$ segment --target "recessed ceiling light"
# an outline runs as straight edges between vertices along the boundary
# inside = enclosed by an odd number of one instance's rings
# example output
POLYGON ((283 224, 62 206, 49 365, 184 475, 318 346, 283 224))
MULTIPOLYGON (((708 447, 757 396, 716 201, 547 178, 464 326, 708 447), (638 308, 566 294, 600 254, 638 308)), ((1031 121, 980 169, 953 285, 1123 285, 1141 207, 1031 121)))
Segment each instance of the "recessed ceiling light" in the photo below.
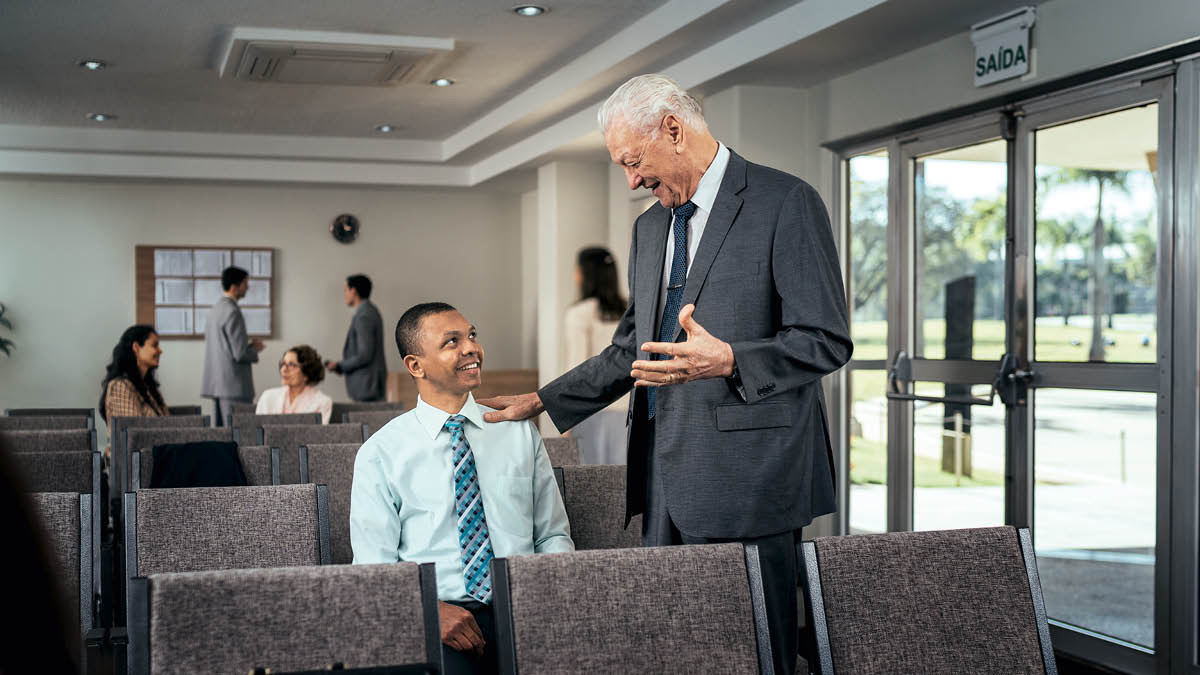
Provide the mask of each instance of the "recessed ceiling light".
POLYGON ((104 122, 117 119, 117 115, 109 113, 101 113, 98 112, 94 113, 88 113, 86 117, 91 120, 97 122, 104 122))
POLYGON ((534 17, 545 13, 548 10, 544 7, 536 5, 530 5, 526 4, 513 7, 513 11, 520 16, 525 17, 534 17))
POLYGON ((395 127, 389 124, 382 124, 375 127, 375 131, 381 133, 390 133, 394 131, 395 127))
POLYGON ((454 80, 447 78, 443 77, 441 78, 437 78, 431 81, 430 84, 440 87, 446 87, 450 86, 454 84, 454 80))
POLYGON ((105 69, 107 67, 107 63, 101 60, 95 59, 86 59, 78 62, 77 64, 79 67, 89 71, 97 71, 105 69))

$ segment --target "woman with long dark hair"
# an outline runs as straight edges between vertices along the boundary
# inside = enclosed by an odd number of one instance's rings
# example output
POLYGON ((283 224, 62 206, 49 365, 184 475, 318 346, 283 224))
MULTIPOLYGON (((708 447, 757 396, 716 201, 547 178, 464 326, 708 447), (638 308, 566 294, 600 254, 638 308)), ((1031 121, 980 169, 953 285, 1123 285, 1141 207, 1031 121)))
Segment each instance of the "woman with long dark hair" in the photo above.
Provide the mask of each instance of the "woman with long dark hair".
POLYGON ((134 325, 124 331, 112 353, 112 359, 106 368, 99 405, 100 414, 106 421, 115 416, 164 416, 168 414, 167 406, 161 394, 155 375, 162 352, 159 342, 159 337, 151 325, 134 325))
MULTIPOLYGON (((627 303, 620 290, 615 259, 610 251, 601 247, 590 247, 580 251, 577 257, 576 281, 580 292, 580 300, 565 312, 564 352, 564 369, 569 369, 602 351, 611 341, 619 320, 627 308, 627 303)), ((589 464, 625 464, 625 422, 627 399, 623 398, 575 426, 569 433, 579 444, 583 462, 589 464)))

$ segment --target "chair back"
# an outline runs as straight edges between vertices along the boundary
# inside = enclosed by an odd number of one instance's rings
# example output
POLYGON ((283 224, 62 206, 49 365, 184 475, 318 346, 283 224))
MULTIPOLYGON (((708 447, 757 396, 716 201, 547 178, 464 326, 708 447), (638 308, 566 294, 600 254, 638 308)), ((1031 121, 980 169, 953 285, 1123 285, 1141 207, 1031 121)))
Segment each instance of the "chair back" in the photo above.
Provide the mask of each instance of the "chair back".
POLYGON ((181 405, 177 406, 168 406, 168 416, 197 416, 202 415, 202 409, 200 405, 181 405))
POLYGON ((265 414, 251 414, 236 413, 232 415, 232 422, 229 426, 238 428, 242 442, 249 444, 262 444, 262 439, 258 436, 260 428, 264 426, 312 424, 321 424, 321 415, 318 411, 311 413, 265 414))
POLYGON ((98 501, 91 495, 72 492, 44 492, 29 495, 34 513, 40 522, 44 540, 48 542, 54 574, 60 585, 60 598, 66 603, 63 616, 70 617, 74 625, 76 639, 72 641, 77 662, 82 662, 84 651, 84 638, 96 623, 95 596, 99 591, 97 574, 99 570, 93 566, 95 558, 94 548, 99 546, 98 533, 93 528, 99 523, 93 517, 94 509, 98 508, 98 501))
POLYGON ((353 556, 349 533, 350 502, 355 460, 361 443, 344 444, 325 444, 303 445, 299 447, 300 473, 302 483, 324 484, 328 487, 332 560, 333 564, 351 564, 353 556))
POLYGON ((95 413, 95 408, 11 408, 5 410, 5 415, 10 416, 68 416, 72 417, 85 416, 94 419, 95 413))
MULTIPOLYGON (((109 470, 109 493, 114 504, 119 504, 119 495, 127 489, 126 477, 129 475, 128 460, 131 450, 126 445, 125 431, 129 429, 190 428, 209 428, 210 417, 203 415, 170 415, 163 417, 114 416, 108 419, 108 435, 111 452, 111 464, 109 470)), ((138 446, 131 449, 140 450, 138 446)))
MULTIPOLYGON (((237 453, 248 485, 254 486, 279 485, 279 449, 266 446, 238 446, 237 453)), ((133 455, 130 491, 148 489, 153 475, 154 459, 152 450, 134 451, 133 455)))
POLYGON ((641 546, 641 515, 634 516, 627 527, 625 526, 626 504, 626 481, 627 467, 623 465, 577 465, 554 468, 571 528, 571 537, 577 550, 624 548, 635 548, 641 546))
POLYGON ((394 411, 397 415, 404 411, 405 407, 403 403, 388 401, 374 401, 372 402, 334 402, 332 406, 331 417, 331 422, 349 422, 354 420, 350 420, 346 417, 346 413, 360 411, 394 411))
POLYGON ((808 658, 814 671, 828 675, 835 672, 992 673, 1004 672, 1057 673, 1029 530, 1007 527, 911 532, 817 538, 801 545, 805 599, 811 609, 817 651, 808 658))
POLYGON ((66 492, 95 494, 99 496, 99 484, 102 472, 100 453, 62 452, 37 452, 35 453, 15 453, 10 457, 28 492, 66 492))
MULTIPOLYGON (((256 403, 233 403, 231 406, 230 415, 247 414, 254 414, 257 408, 256 403)), ((228 421, 225 422, 228 426, 228 421)))
POLYGON ((345 565, 159 574, 133 579, 130 590, 135 599, 130 611, 130 673, 230 673, 324 671, 337 664, 364 668, 423 664, 426 668, 403 671, 439 673, 441 661, 441 643, 437 609, 436 580, 433 564, 396 563, 375 565, 345 565))
POLYGON ((64 430, 34 430, 0 431, 0 446, 7 448, 11 453, 34 452, 73 452, 88 453, 96 451, 96 429, 81 428, 64 430))
POLYGON ((577 439, 570 437, 554 437, 542 439, 552 466, 560 466, 579 465, 582 461, 577 439))
POLYGON ((728 544, 586 551, 569 554, 521 556, 493 561, 494 601, 501 672, 528 675, 569 672, 630 672, 747 673, 772 672, 771 652, 757 546, 728 544))
POLYGON ((366 411, 350 411, 345 414, 345 421, 351 423, 358 423, 367 425, 367 437, 373 434, 396 417, 404 413, 402 406, 394 409, 366 411))
POLYGON ((298 450, 300 445, 357 443, 361 444, 365 439, 364 425, 352 423, 322 425, 283 425, 262 427, 264 445, 280 448, 281 468, 281 484, 295 484, 301 482, 298 450))
POLYGON ((22 416, 8 416, 0 417, 0 431, 35 430, 56 430, 89 429, 93 428, 93 418, 89 416, 56 416, 24 415, 22 416))
MULTIPOLYGON (((240 438, 236 429, 195 426, 193 427, 165 428, 146 428, 138 427, 128 428, 122 432, 122 451, 127 459, 135 451, 150 451, 155 445, 209 441, 231 442, 240 443, 240 438)), ((130 461, 123 461, 126 468, 120 493, 128 491, 131 484, 132 469, 130 461)), ((150 473, 142 477, 143 482, 148 484, 150 473)))

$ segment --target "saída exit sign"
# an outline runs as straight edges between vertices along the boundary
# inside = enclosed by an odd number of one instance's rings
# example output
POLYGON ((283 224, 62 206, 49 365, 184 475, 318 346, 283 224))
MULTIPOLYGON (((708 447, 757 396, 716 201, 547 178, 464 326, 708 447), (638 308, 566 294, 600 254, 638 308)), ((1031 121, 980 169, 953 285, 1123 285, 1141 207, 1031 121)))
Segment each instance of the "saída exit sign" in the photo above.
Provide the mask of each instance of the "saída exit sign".
POLYGON ((982 86, 1024 75, 1029 72, 1031 58, 1029 32, 1036 19, 1036 10, 1032 7, 1024 7, 976 24, 972 26, 971 39, 975 46, 975 58, 972 66, 975 86, 982 86))

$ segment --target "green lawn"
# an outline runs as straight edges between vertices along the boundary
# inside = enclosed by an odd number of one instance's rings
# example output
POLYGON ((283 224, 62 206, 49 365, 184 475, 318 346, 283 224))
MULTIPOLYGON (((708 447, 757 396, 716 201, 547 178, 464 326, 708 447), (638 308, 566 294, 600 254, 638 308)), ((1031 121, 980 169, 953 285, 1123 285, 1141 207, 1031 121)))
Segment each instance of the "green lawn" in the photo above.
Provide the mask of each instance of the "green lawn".
MULTIPOLYGON (((851 439, 850 459, 851 463, 851 484, 886 484, 886 447, 880 443, 856 437, 851 439)), ((953 473, 942 472, 939 461, 931 458, 916 456, 914 466, 914 485, 919 488, 928 487, 957 487, 953 473)), ((991 486, 1002 486, 1004 479, 1003 474, 976 468, 972 477, 962 476, 961 487, 991 486)))

